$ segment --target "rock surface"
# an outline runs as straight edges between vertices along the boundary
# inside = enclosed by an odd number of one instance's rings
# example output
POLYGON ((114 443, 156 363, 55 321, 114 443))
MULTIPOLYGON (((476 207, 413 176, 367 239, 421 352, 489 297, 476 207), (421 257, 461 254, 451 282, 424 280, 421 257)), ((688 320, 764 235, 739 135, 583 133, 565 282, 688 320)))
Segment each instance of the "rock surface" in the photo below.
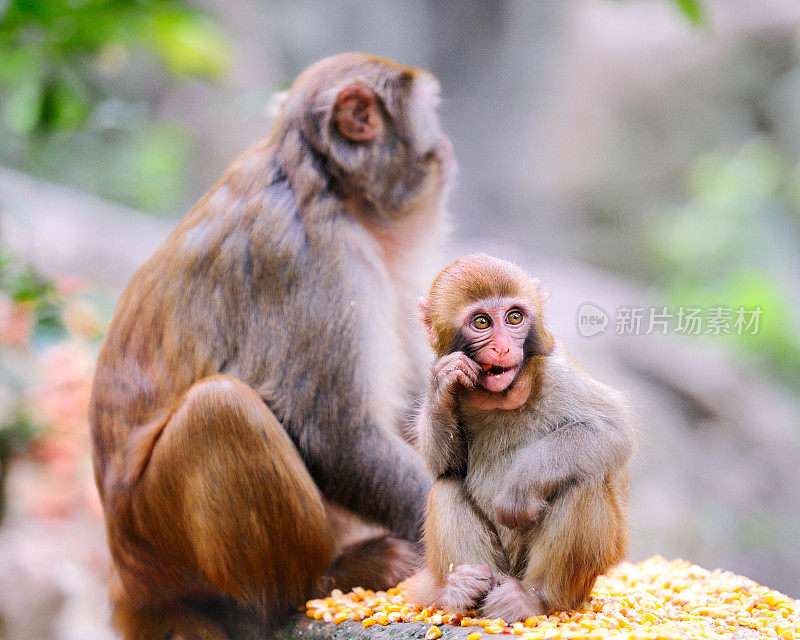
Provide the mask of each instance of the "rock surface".
MULTIPOLYGON (((422 623, 406 623, 364 628, 360 623, 349 622, 338 625, 304 619, 298 615, 275 633, 262 638, 266 640, 342 640, 346 639, 367 640, 423 640, 430 625, 422 623)), ((440 640, 463 640, 476 629, 444 625, 440 640)), ((762 637, 757 632, 747 629, 743 629, 726 636, 732 639, 748 640, 762 637)), ((518 636, 502 634, 495 637, 501 638, 516 637, 518 636)), ((482 640, 496 636, 482 634, 482 640)), ((253 637, 252 640, 262 640, 253 637)))
MULTIPOLYGON (((424 639, 427 632, 431 625, 423 623, 412 623, 392 624, 384 626, 376 625, 366 628, 361 623, 348 621, 339 625, 311 620, 302 616, 295 616, 291 621, 272 636, 276 640, 328 640, 351 639, 376 640, 403 640, 424 639)), ((466 638, 475 628, 444 626, 442 630, 442 638, 453 639, 466 638)))

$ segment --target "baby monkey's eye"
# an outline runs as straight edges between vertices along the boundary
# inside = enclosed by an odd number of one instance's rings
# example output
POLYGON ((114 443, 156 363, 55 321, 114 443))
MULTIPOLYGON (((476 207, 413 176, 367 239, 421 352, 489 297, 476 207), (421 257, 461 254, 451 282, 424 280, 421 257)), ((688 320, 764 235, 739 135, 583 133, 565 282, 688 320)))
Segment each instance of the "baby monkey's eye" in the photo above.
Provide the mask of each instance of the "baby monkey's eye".
POLYGON ((483 314, 479 314, 472 319, 471 324, 475 329, 482 330, 489 328, 492 324, 491 320, 487 315, 483 314))
POLYGON ((523 313, 519 310, 511 310, 506 317, 506 322, 512 325, 516 325, 520 324, 523 320, 523 313))

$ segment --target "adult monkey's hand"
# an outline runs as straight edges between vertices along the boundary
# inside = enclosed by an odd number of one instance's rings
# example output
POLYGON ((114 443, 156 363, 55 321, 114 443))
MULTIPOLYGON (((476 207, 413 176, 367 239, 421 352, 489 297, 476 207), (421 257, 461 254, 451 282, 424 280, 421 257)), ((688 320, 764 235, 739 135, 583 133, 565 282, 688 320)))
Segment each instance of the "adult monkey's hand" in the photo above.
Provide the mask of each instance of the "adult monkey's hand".
POLYGON ((372 588, 386 588, 409 574, 430 482, 421 460, 396 431, 395 419, 406 407, 407 378, 422 370, 409 362, 408 325, 417 291, 407 284, 441 225, 443 201, 453 164, 450 143, 440 130, 435 109, 439 87, 429 74, 363 54, 345 54, 321 61, 301 74, 288 94, 271 135, 237 160, 133 279, 120 302, 99 357, 91 407, 96 478, 104 506, 112 559, 113 622, 124 638, 226 637, 222 627, 208 618, 209 604, 234 601, 270 624, 309 596, 329 570, 328 582, 345 589, 368 576, 372 588), (393 535, 361 544, 337 556, 337 534, 326 513, 326 501, 390 530, 393 535))

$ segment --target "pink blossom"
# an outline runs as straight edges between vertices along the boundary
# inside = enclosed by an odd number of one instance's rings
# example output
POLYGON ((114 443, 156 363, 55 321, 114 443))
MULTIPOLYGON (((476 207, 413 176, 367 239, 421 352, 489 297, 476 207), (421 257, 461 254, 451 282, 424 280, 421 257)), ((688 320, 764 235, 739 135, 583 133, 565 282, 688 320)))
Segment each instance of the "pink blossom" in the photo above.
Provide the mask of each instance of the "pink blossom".
POLYGON ((30 303, 16 303, 6 295, 0 294, 0 345, 7 346, 20 346, 26 344, 30 336, 33 324, 33 315, 30 303))

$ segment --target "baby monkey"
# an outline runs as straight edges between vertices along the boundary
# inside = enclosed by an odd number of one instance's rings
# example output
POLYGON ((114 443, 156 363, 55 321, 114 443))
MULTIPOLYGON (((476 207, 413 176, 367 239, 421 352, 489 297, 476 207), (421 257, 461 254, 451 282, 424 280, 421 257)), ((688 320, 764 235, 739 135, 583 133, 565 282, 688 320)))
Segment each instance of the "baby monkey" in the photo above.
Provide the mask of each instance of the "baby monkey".
POLYGON ((447 267, 434 280, 429 295, 418 304, 436 356, 430 388, 417 420, 418 444, 436 481, 428 499, 425 527, 426 566, 406 583, 410 600, 459 613, 476 608, 482 616, 513 621, 558 610, 577 609, 588 597, 597 577, 623 557, 627 541, 626 524, 627 465, 634 445, 634 434, 616 393, 588 376, 570 358, 561 343, 548 332, 542 319, 546 295, 538 282, 512 263, 485 255, 466 255, 447 267))

